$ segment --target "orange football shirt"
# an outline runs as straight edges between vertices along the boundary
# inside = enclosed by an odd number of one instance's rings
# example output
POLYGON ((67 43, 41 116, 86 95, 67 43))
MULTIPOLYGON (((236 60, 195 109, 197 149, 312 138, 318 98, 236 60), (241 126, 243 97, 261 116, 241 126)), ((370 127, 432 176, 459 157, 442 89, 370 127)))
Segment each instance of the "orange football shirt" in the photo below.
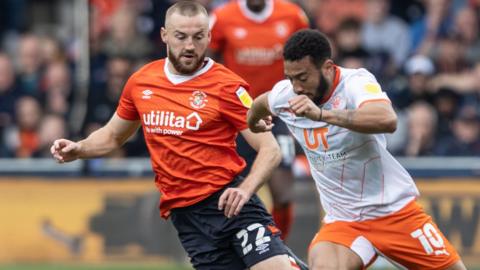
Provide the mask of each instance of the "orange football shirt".
POLYGON ((290 2, 282 0, 267 0, 266 8, 259 14, 249 11, 244 0, 232 1, 213 11, 210 24, 212 35, 210 47, 213 51, 222 54, 225 66, 229 68, 248 82, 251 86, 249 94, 254 98, 263 93, 272 89, 275 83, 284 78, 283 67, 283 46, 290 35, 299 30, 308 27, 308 20, 302 9, 290 2))
POLYGON ((125 86, 116 113, 125 120, 141 120, 147 146, 150 153, 157 188, 162 193, 160 208, 162 217, 168 217, 171 209, 191 205, 204 199, 230 182, 245 166, 245 162, 236 152, 235 139, 239 131, 247 128, 246 115, 249 98, 247 92, 248 84, 235 74, 223 66, 207 58, 203 67, 191 76, 174 75, 167 70, 167 59, 158 60, 146 65, 130 77, 125 86))

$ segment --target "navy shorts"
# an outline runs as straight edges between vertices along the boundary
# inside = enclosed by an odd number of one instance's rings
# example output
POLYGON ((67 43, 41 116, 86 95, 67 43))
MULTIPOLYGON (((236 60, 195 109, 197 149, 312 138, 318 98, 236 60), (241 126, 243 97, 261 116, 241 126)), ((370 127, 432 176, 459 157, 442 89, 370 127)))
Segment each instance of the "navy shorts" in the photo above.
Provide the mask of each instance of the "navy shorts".
MULTIPOLYGON (((287 254, 287 250, 280 238, 280 231, 276 228, 270 215, 266 210, 258 196, 254 195, 244 206, 238 216, 229 219, 225 216, 223 211, 218 210, 218 199, 224 190, 215 193, 206 199, 194 205, 182 208, 171 209, 171 219, 177 231, 182 245, 187 252, 195 269, 206 270, 242 270, 250 267, 259 262, 276 255, 287 254)), ((229 187, 237 185, 244 179, 237 177, 229 187)))
MULTIPOLYGON (((286 169, 290 169, 293 162, 295 158, 295 143, 294 139, 285 123, 278 118, 279 117, 274 117, 273 120, 274 126, 272 132, 276 139, 280 147, 282 154, 282 161, 279 167, 286 169)), ((246 168, 242 171, 241 175, 245 177, 249 172, 254 161, 256 157, 257 153, 245 140, 242 135, 238 135, 236 141, 237 147, 237 151, 240 156, 244 158, 247 164, 246 168)))

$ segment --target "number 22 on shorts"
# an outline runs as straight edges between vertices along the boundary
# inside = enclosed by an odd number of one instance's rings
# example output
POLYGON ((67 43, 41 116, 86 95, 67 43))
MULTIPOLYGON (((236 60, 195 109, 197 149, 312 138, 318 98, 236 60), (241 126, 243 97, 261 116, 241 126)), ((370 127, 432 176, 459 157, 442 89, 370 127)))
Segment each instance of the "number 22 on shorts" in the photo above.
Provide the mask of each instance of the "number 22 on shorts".
POLYGON ((416 230, 411 233, 412 237, 419 240, 428 256, 431 254, 438 255, 449 255, 445 247, 443 239, 434 226, 430 223, 426 223, 423 227, 416 230))
POLYGON ((253 248, 253 247, 252 243, 249 243, 248 238, 249 234, 247 233, 252 231, 257 230, 256 238, 254 243, 256 247, 259 247, 271 241, 271 237, 269 236, 265 236, 265 228, 262 224, 258 223, 255 223, 248 226, 247 229, 243 229, 236 234, 237 239, 241 239, 243 238, 241 245, 242 246, 244 255, 245 255, 250 252, 253 248))

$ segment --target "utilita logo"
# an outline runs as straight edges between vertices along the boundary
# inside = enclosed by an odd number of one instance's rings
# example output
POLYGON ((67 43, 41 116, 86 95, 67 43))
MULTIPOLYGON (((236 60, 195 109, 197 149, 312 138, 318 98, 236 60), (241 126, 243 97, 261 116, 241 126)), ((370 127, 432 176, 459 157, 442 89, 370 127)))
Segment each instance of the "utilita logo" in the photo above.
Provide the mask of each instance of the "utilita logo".
POLYGON ((193 112, 186 116, 177 116, 174 112, 164 111, 150 111, 150 113, 144 113, 142 116, 145 129, 148 133, 154 133, 168 135, 174 135, 178 136, 184 134, 182 129, 195 130, 199 130, 200 126, 203 121, 197 112, 193 112))

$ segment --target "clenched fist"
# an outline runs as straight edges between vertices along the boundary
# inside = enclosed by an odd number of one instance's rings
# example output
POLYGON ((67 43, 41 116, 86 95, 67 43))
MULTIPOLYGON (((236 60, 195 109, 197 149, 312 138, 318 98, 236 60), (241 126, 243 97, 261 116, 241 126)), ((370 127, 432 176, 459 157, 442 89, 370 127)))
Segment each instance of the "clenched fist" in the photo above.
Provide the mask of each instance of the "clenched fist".
POLYGON ((59 140, 55 140, 50 150, 55 160, 59 163, 61 163, 73 161, 79 158, 81 149, 81 145, 79 143, 75 142, 65 139, 57 139, 59 140))

